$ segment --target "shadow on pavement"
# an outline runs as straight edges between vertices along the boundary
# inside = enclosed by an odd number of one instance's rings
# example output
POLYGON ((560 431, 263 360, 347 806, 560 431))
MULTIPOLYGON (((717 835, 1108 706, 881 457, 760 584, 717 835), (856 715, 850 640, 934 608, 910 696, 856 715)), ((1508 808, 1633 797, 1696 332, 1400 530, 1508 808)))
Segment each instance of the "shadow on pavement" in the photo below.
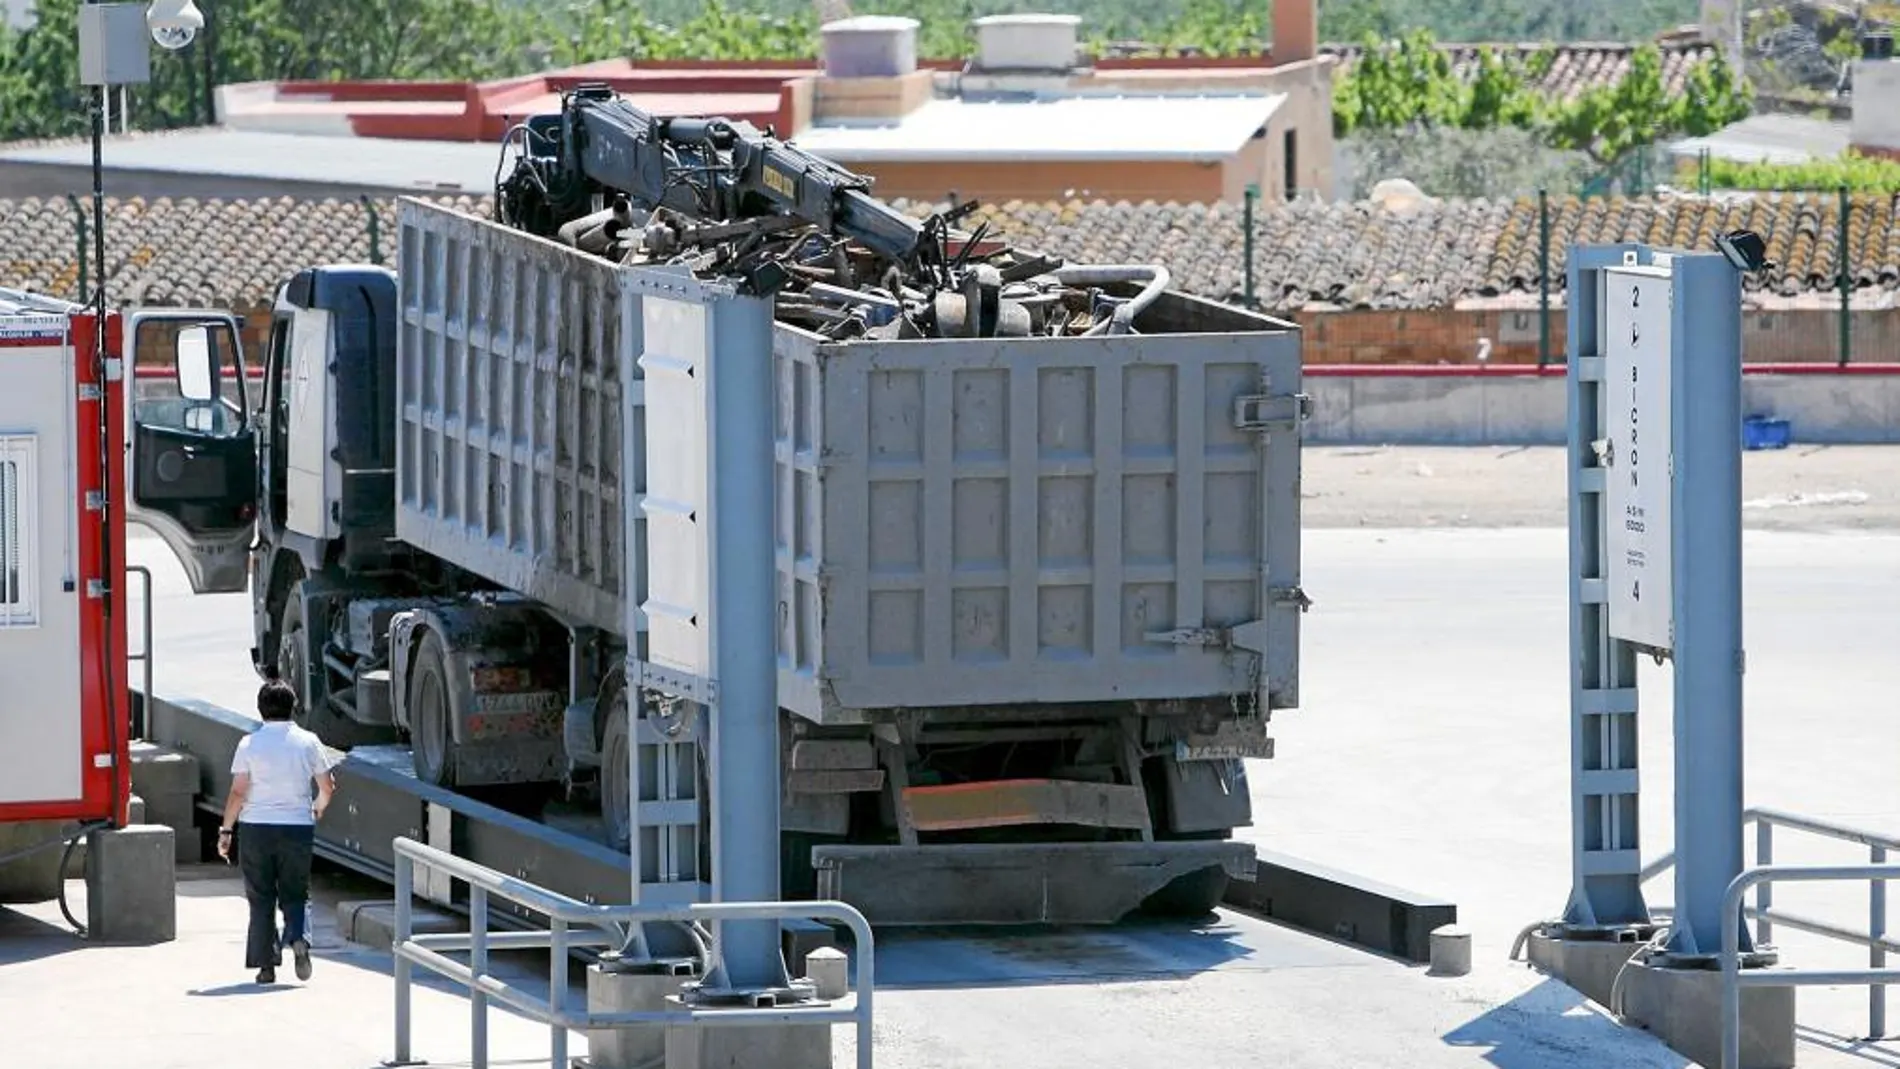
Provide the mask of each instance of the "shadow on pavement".
POLYGON ((88 943, 74 931, 0 906, 0 966, 23 963, 85 948, 88 943))
POLYGON ((191 997, 223 998, 224 997, 265 995, 293 990, 293 985, 277 983, 266 985, 260 985, 253 982, 244 982, 224 985, 218 987, 188 990, 186 994, 191 997))
POLYGON ((1832 1032, 1797 1024, 1796 1031, 1797 1043, 1815 1046, 1833 1053, 1858 1059, 1871 1067, 1882 1069, 1900 1069, 1900 1050, 1888 1043, 1875 1043, 1862 1039, 1846 1037, 1832 1032))
POLYGON ((1345 964, 1365 961, 1368 956, 1314 940, 1308 935, 1260 920, 1222 915, 1195 922, 1139 922, 1100 927, 975 927, 946 930, 886 929, 877 933, 877 988, 911 989, 1088 984, 1114 981, 1178 979, 1231 966, 1257 968, 1345 964))
POLYGON ((1533 988, 1446 1034, 1443 1041, 1455 1047, 1489 1047, 1484 1060, 1501 1069, 1594 1069, 1601 1066, 1616 1066, 1620 1069, 1680 1069, 1693 1064, 1648 1033, 1620 1025, 1573 988, 1556 980, 1546 979, 1533 988))

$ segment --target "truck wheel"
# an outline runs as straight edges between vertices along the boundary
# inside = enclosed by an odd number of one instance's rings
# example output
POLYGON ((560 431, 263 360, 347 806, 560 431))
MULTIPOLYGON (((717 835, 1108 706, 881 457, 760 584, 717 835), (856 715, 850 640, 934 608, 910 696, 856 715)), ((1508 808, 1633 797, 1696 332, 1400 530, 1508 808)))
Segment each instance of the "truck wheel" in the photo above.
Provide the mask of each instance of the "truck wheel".
POLYGON ((625 686, 618 688, 609 705, 602 736, 600 782, 601 810, 609 842, 615 849, 627 850, 630 844, 632 819, 629 792, 629 762, 631 755, 627 693, 625 686))
POLYGON ((357 746, 387 743, 395 738, 390 728, 363 724, 352 720, 331 706, 327 689, 310 690, 302 606, 301 591, 294 585, 279 615, 276 663, 279 678, 289 684, 297 694, 297 704, 292 721, 314 733, 327 746, 346 751, 357 746))
MULTIPOLYGON (((293 589, 288 597, 279 617, 276 663, 279 679, 285 682, 297 693, 297 703, 292 721, 298 726, 310 729, 310 713, 307 664, 304 653, 304 633, 300 592, 293 589)), ((329 739, 323 739, 333 746, 329 739)))
POLYGON ((424 636, 410 673, 409 715, 412 731, 412 756, 417 777, 427 783, 443 787, 454 787, 454 743, 450 714, 450 702, 444 652, 439 636, 431 631, 424 636))

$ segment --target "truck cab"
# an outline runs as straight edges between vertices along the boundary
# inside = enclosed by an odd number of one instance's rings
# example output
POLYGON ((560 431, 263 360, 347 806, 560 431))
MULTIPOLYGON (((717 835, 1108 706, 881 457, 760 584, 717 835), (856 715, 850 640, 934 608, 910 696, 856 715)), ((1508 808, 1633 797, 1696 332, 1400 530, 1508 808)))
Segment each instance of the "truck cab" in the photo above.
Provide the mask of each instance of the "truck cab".
POLYGON ((134 313, 127 322, 135 361, 168 369, 171 382, 131 406, 131 518, 157 531, 183 563, 196 593, 252 592, 254 629, 253 664, 262 675, 282 677, 299 691, 302 721, 334 746, 394 739, 386 696, 368 694, 386 678, 372 675, 364 692, 353 664, 340 680, 322 653, 332 624, 328 600, 365 584, 406 589, 429 577, 394 538, 396 275, 376 265, 339 265, 302 270, 279 288, 257 381, 248 377, 237 320, 227 313, 195 310, 134 313))

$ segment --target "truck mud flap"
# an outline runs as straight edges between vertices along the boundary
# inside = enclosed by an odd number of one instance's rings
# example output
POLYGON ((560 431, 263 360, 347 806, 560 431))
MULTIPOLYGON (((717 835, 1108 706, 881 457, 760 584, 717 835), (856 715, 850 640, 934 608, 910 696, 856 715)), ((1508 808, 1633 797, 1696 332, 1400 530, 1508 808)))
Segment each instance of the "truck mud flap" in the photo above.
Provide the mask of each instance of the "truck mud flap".
POLYGON ((1202 881, 1217 902, 1226 878, 1253 879, 1256 855, 1251 844, 1220 841, 1144 843, 980 844, 905 846, 822 845, 811 849, 819 899, 843 900, 861 911, 874 925, 1113 924, 1138 910, 1153 896, 1183 881, 1202 881))

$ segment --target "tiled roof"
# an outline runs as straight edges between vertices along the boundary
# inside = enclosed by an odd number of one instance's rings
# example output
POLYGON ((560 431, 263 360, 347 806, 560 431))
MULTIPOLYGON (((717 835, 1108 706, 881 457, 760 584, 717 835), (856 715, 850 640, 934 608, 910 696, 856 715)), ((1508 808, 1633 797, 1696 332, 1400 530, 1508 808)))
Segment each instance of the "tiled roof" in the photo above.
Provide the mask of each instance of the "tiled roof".
MULTIPOLYGON (((1256 293, 1270 307, 1432 308, 1464 300, 1536 293, 1540 242, 1535 199, 1513 200, 1430 202, 1403 214, 1369 203, 1300 203, 1260 210, 1256 228, 1256 293)), ((366 212, 358 202, 277 200, 108 202, 108 247, 114 303, 256 305, 299 267, 328 262, 362 262, 371 257, 366 212)), ((1766 195, 1713 198, 1551 199, 1552 243, 1633 241, 1709 249, 1716 234, 1745 226, 1766 236, 1776 268, 1766 280, 1747 282, 1764 297, 1783 300, 1832 290, 1838 216, 1835 196, 1766 195)), ((1217 299, 1237 299, 1243 288, 1241 211, 1234 205, 1034 204, 1012 202, 979 210, 1003 240, 1081 261, 1166 263, 1181 288, 1217 299)), ((77 291, 75 212, 64 199, 0 201, 0 285, 66 296, 77 291)), ((1849 216, 1855 286, 1890 293, 1900 290, 1900 237, 1892 198, 1864 194, 1855 199, 1849 216)), ((382 255, 394 261, 394 201, 378 203, 382 255)), ((487 212, 485 199, 441 198, 466 210, 487 212)), ((920 217, 931 205, 899 204, 920 217)), ((1563 289, 1560 250, 1553 290, 1563 289)))
MULTIPOLYGON (((1479 68, 1480 49, 1489 48, 1494 54, 1523 62, 1545 47, 1552 48, 1552 61, 1545 75, 1534 82, 1532 87, 1546 94, 1570 100, 1587 89, 1613 87, 1629 69, 1631 57, 1641 45, 1622 43, 1575 43, 1550 46, 1532 43, 1505 43, 1497 44, 1458 44, 1441 46, 1451 57, 1455 74, 1469 82, 1479 68)), ((1690 70, 1698 63, 1715 57, 1717 47, 1705 41, 1658 42, 1662 57, 1664 86, 1672 93, 1680 91, 1690 70)), ((1341 72, 1348 70, 1364 49, 1356 45, 1324 45, 1320 52, 1341 57, 1341 72)))

